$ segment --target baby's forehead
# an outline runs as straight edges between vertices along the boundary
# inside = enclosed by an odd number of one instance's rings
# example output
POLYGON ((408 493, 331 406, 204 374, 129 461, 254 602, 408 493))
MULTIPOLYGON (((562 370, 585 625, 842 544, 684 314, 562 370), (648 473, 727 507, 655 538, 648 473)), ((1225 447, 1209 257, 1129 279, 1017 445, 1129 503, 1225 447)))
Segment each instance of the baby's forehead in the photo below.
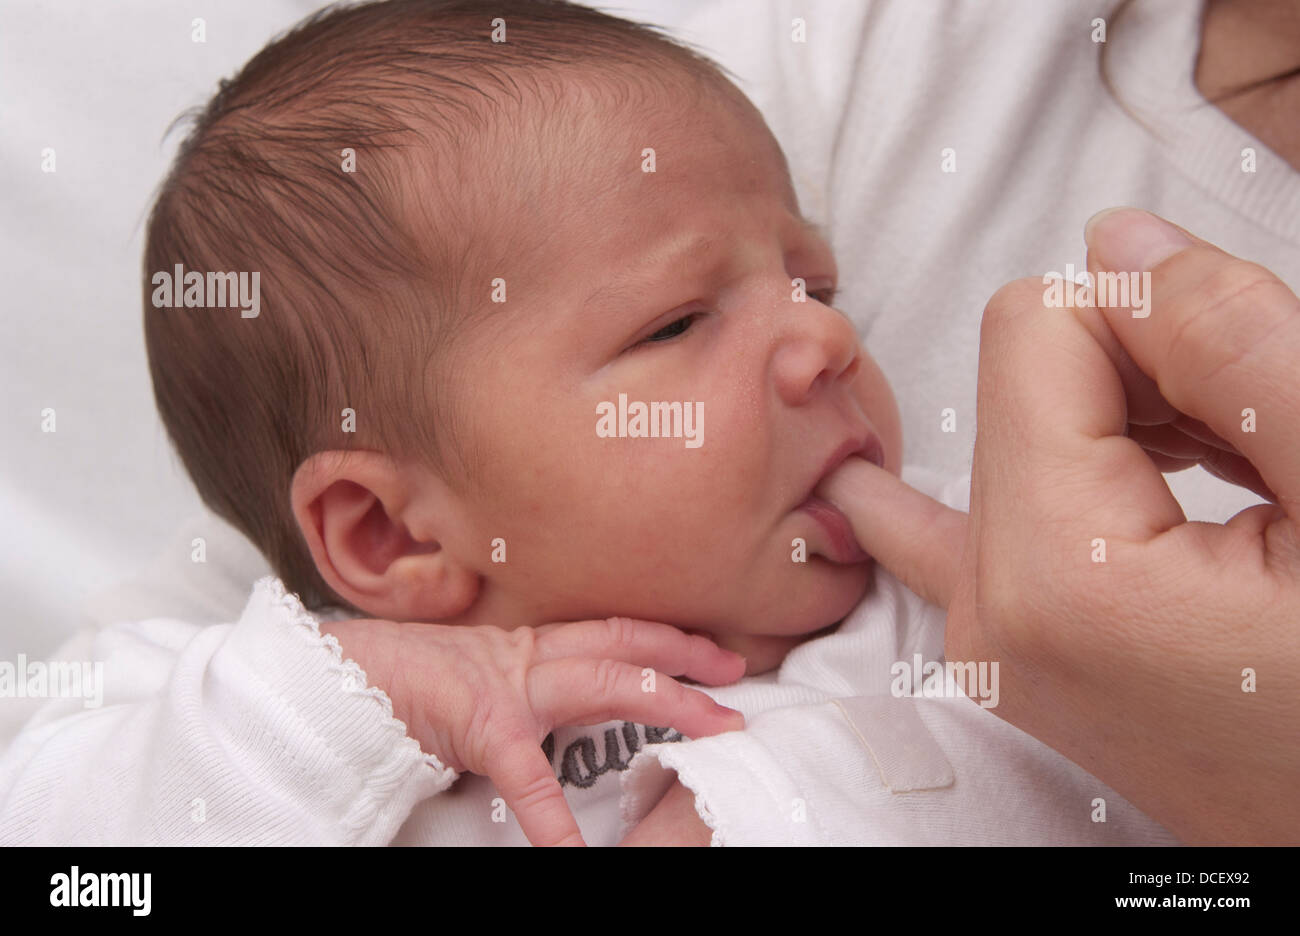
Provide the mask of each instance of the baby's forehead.
POLYGON ((755 106, 732 84, 680 68, 658 73, 621 65, 601 66, 585 63, 517 71, 523 90, 515 96, 491 89, 460 117, 443 113, 429 116, 444 133, 452 116, 457 136, 453 149, 464 152, 471 170, 494 172, 496 182, 511 182, 520 171, 534 169, 562 177, 568 168, 571 183, 598 188, 606 175, 617 178, 634 171, 663 174, 686 164, 685 155, 747 164, 762 160, 785 165, 779 146, 755 106), (672 154, 666 162, 655 158, 672 154))
POLYGON ((449 145, 438 145, 443 128, 424 132, 435 142, 410 152, 411 198, 400 208, 410 215, 429 264, 460 270, 463 290, 512 297, 511 285, 582 282, 594 288, 639 259, 650 244, 671 230, 710 232, 718 241, 754 233, 757 226, 777 227, 800 215, 783 154, 760 116, 737 91, 733 96, 702 87, 672 92, 652 85, 622 94, 612 92, 592 70, 566 69, 529 93, 504 104, 449 145), (745 209, 760 205, 772 208, 761 219, 745 209))
MULTIPOLYGON (((465 216, 479 221, 496 216, 511 232, 529 219, 553 228, 590 211, 635 209, 637 214, 617 218, 621 225, 646 224, 649 203, 664 202, 683 192, 692 193, 742 177, 750 190, 778 193, 798 212, 784 154, 762 118, 743 96, 698 87, 690 95, 653 88, 639 89, 634 100, 610 94, 596 79, 580 70, 568 69, 550 78, 549 90, 527 95, 492 112, 488 121, 463 134, 446 151, 433 146, 416 153, 417 173, 436 198, 462 202, 465 216)), ((675 206, 674 213, 696 208, 696 200, 675 206)))

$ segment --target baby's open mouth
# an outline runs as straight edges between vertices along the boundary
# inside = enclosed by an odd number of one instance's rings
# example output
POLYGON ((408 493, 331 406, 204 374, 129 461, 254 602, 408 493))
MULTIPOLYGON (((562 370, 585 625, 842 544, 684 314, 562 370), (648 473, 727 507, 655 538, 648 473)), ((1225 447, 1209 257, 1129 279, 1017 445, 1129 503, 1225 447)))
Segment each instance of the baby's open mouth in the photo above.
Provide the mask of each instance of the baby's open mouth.
POLYGON ((853 564, 869 560, 871 557, 863 551, 857 542, 848 519, 835 506, 821 498, 811 495, 798 509, 810 515, 819 523, 826 535, 828 558, 839 564, 853 564))
POLYGON ((868 430, 844 440, 829 456, 810 488, 806 497, 795 509, 806 513, 815 519, 824 532, 826 540, 826 558, 841 564, 854 564, 870 559, 857 542, 850 523, 841 511, 828 501, 815 495, 815 491, 848 457, 858 456, 881 467, 885 466, 883 448, 876 434, 868 430))

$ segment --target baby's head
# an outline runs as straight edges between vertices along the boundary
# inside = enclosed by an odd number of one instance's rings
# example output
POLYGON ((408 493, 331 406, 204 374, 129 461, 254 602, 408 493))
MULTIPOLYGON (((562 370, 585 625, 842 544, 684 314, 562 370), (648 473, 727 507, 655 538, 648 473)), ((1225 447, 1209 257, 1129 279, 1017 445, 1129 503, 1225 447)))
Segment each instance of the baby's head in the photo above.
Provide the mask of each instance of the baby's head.
POLYGON ((374 617, 511 627, 622 614, 707 632, 758 663, 842 618, 862 596, 871 576, 804 504, 834 455, 875 436, 891 471, 901 468, 901 432, 893 395, 847 319, 829 305, 838 274, 826 240, 802 219, 781 151, 756 110, 712 63, 644 27, 569 4, 501 0, 397 1, 320 14, 258 54, 208 105, 164 185, 150 222, 145 261, 145 332, 156 398, 164 422, 205 503, 248 535, 307 605, 340 604, 374 617), (232 308, 156 308, 155 273, 183 271, 259 273, 258 316, 232 308))

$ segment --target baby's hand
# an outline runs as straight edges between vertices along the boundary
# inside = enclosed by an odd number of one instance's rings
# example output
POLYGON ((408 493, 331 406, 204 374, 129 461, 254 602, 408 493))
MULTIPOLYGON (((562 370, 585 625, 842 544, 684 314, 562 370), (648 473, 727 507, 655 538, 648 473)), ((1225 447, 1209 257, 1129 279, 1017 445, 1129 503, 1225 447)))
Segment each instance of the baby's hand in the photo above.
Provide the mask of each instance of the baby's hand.
POLYGON ((622 847, 710 846, 712 842, 713 831, 700 817, 695 807, 695 794, 678 780, 673 782, 661 800, 619 844, 622 847))
POLYGON ((541 743, 552 728, 624 719, 657 726, 671 726, 690 737, 703 737, 745 727, 742 713, 718 705, 703 692, 683 686, 666 674, 683 675, 709 685, 726 685, 744 675, 744 658, 718 647, 706 637, 689 635, 669 625, 625 618, 503 629, 491 626, 460 626, 368 620, 321 622, 321 631, 337 638, 345 655, 363 668, 370 683, 389 694, 395 713, 424 751, 458 772, 470 771, 491 778, 533 845, 585 845, 541 743))

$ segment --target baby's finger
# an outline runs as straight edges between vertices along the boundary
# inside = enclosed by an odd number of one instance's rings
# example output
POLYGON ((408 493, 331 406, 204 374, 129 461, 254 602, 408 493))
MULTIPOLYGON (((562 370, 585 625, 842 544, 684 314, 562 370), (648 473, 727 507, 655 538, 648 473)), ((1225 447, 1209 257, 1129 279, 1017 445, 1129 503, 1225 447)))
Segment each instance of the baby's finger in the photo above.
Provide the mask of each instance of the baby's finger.
POLYGON ((707 685, 726 685, 744 676, 745 660, 738 654, 722 649, 706 636, 688 634, 677 628, 663 623, 620 617, 603 620, 592 620, 537 628, 534 660, 544 662, 569 657, 616 660, 641 665, 672 675, 682 675, 707 685))
POLYGON ((492 748, 484 768, 518 821, 525 836, 535 846, 581 846, 585 844, 575 819, 547 758, 540 747, 524 730, 517 732, 505 732, 492 748))
POLYGON ((715 703, 705 692, 682 685, 672 678, 653 669, 607 659, 584 659, 571 657, 536 665, 528 673, 528 694, 534 715, 545 724, 555 726, 599 724, 610 720, 627 720, 655 726, 671 726, 692 739, 744 728, 744 714, 715 703))

